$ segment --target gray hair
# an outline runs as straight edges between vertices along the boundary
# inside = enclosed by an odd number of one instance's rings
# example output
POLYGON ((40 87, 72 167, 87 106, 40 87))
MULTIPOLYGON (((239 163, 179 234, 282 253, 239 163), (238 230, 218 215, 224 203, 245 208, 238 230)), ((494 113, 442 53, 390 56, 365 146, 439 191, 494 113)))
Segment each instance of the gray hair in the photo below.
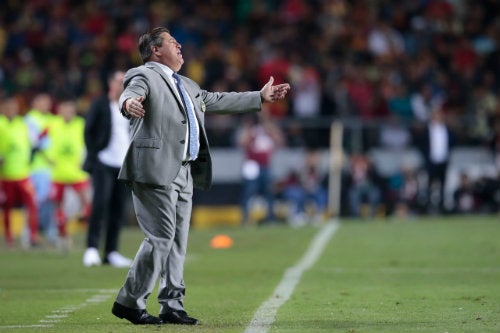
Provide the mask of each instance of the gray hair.
POLYGON ((158 27, 140 36, 138 46, 139 51, 142 61, 145 62, 149 61, 152 55, 152 46, 161 46, 163 41, 161 34, 165 32, 170 33, 168 29, 164 27, 158 27))

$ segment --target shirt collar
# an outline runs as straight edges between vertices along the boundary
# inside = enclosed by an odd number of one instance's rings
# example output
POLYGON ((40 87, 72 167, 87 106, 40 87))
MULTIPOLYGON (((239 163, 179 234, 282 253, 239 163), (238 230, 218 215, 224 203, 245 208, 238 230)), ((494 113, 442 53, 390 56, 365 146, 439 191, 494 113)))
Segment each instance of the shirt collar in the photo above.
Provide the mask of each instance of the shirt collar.
POLYGON ((155 65, 161 68, 163 71, 167 76, 167 77, 171 78, 174 72, 172 69, 165 65, 158 62, 150 61, 145 63, 146 66, 151 65, 155 65))

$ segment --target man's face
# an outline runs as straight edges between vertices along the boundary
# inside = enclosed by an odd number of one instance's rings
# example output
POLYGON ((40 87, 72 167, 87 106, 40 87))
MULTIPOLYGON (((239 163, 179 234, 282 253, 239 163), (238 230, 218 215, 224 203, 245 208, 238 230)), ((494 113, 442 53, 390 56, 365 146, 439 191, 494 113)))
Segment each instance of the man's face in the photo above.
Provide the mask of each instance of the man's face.
POLYGON ((59 115, 62 116, 65 121, 70 121, 76 114, 77 109, 76 104, 75 102, 69 101, 63 101, 65 102, 61 102, 58 106, 58 110, 57 110, 59 115))
POLYGON ((5 100, 2 106, 2 110, 4 115, 8 118, 11 119, 15 117, 15 116, 19 114, 19 105, 16 99, 14 98, 10 98, 6 100, 5 100))
POLYGON ((47 113, 51 111, 52 105, 52 101, 50 95, 46 94, 41 94, 37 96, 36 96, 33 102, 33 108, 43 113, 47 113))
POLYGON ((155 46, 153 51, 157 58, 159 62, 169 67, 175 72, 179 71, 183 64, 184 60, 181 51, 181 46, 169 33, 165 32, 161 34, 163 41, 161 47, 155 46))

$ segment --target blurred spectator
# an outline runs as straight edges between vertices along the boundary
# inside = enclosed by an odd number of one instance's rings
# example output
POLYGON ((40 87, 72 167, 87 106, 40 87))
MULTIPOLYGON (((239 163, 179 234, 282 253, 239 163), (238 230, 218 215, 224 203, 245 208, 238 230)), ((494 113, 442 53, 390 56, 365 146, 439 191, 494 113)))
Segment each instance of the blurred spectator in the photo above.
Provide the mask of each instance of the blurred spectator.
POLYGON ((12 246, 14 241, 11 226, 11 211, 16 205, 21 204, 27 211, 27 223, 29 230, 29 238, 27 246, 37 246, 39 243, 38 225, 39 221, 35 190, 30 178, 31 146, 28 128, 22 116, 20 116, 20 108, 19 103, 15 97, 6 97, 0 105, 1 114, 0 119, 0 175, 1 187, 3 194, 3 217, 5 241, 8 246, 12 246))
POLYGON ((350 101, 354 107, 354 114, 365 120, 372 118, 376 116, 375 112, 374 103, 375 90, 373 85, 365 73, 365 68, 361 66, 355 66, 348 73, 347 91, 350 101))
MULTIPOLYGON (((262 54, 262 60, 259 66, 256 74, 257 76, 257 81, 258 85, 265 84, 270 76, 273 76, 275 81, 277 84, 287 82, 289 76, 291 63, 288 56, 282 48, 274 48, 269 45, 265 45, 267 54, 262 54)), ((279 118, 284 116, 289 112, 287 104, 287 101, 279 101, 269 106, 269 113, 272 117, 279 118)), ((293 87, 293 79, 291 84, 293 87)))
POLYGON ((348 193, 349 206, 351 216, 356 217, 375 217, 377 213, 381 199, 380 177, 377 173, 371 161, 366 155, 357 154, 350 157, 350 172, 346 186, 348 193), (363 204, 367 205, 368 209, 366 212, 362 210, 363 204))
POLYGON ((303 148, 307 147, 307 143, 304 134, 304 130, 299 120, 292 120, 286 125, 285 130, 287 146, 293 148, 303 148))
POLYGON ((401 150, 408 147, 411 141, 411 134, 408 128, 400 118, 396 115, 391 115, 385 123, 381 125, 380 132, 380 143, 381 147, 387 148, 393 150, 401 150))
POLYGON ((467 37, 462 35, 458 37, 458 40, 455 45, 452 52, 452 69, 464 78, 468 79, 472 79, 475 73, 476 67, 478 64, 478 57, 470 41, 467 37))
POLYGON ((205 48, 205 60, 204 83, 210 90, 214 90, 213 85, 219 80, 224 77, 226 66, 224 59, 224 50, 221 43, 217 40, 210 40, 205 48))
POLYGON ((455 143, 454 135, 446 123, 444 114, 441 109, 434 109, 431 114, 430 119, 427 126, 417 135, 416 142, 420 149, 425 160, 425 166, 428 177, 428 181, 427 200, 429 213, 443 212, 444 208, 444 190, 448 166, 451 150, 455 143))
POLYGON ((314 127, 313 120, 317 119, 321 113, 321 102, 322 94, 320 82, 320 77, 318 71, 313 67, 305 63, 300 55, 296 55, 295 63, 289 69, 290 84, 295 88, 291 91, 292 109, 292 114, 300 123, 306 144, 310 147, 316 147, 320 145, 320 141, 318 129, 314 127))
POLYGON ((258 114, 245 115, 237 136, 238 145, 243 149, 245 157, 242 167, 243 187, 243 191, 241 203, 242 217, 242 224, 245 225, 249 223, 250 217, 250 202, 255 196, 260 194, 265 198, 267 205, 267 213, 265 218, 265 222, 271 222, 275 221, 274 208, 273 177, 271 173, 270 163, 275 150, 284 144, 284 136, 280 129, 275 125, 265 110, 258 114))
POLYGON ((440 95, 434 93, 431 85, 427 83, 423 83, 417 91, 412 95, 411 100, 411 104, 415 119, 421 122, 425 123, 430 119, 431 111, 442 106, 443 101, 440 95))
POLYGON ((281 192, 289 207, 288 218, 288 223, 293 226, 303 226, 309 222, 315 224, 324 221, 327 204, 326 174, 321 169, 320 160, 320 156, 317 151, 307 151, 304 165, 293 169, 283 183, 281 192))
POLYGON ((57 114, 51 122, 49 129, 49 139, 51 143, 47 151, 47 155, 52 165, 52 181, 51 198, 55 204, 57 225, 60 245, 63 249, 67 250, 70 245, 71 241, 67 231, 68 213, 64 204, 67 197, 65 191, 71 188, 77 196, 79 201, 79 213, 78 218, 81 220, 87 220, 90 212, 90 207, 88 174, 82 168, 85 154, 84 131, 84 119, 77 115, 77 109, 76 102, 72 99, 60 99, 57 109, 57 114))
POLYGON ((485 175, 481 176, 475 181, 474 185, 475 195, 477 202, 477 207, 476 212, 481 213, 496 213, 500 212, 500 173, 499 171, 495 177, 487 176, 485 175))
POLYGON ((392 212, 395 217, 405 219, 417 214, 420 194, 420 186, 417 175, 416 170, 412 167, 410 165, 404 164, 396 174, 390 176, 388 190, 388 205, 387 210, 392 212))
POLYGON ((497 97, 484 83, 473 88, 473 97, 474 97, 470 106, 472 114, 470 136, 474 143, 483 145, 488 143, 488 142, 493 135, 494 127, 493 121, 498 105, 497 97))
POLYGON ((404 40, 401 34, 395 29, 391 27, 390 22, 383 18, 379 18, 375 23, 375 27, 370 32, 368 36, 368 48, 371 53, 378 57, 390 60, 394 59, 402 55, 404 51, 404 40))
POLYGON ((490 143, 491 150, 493 155, 497 170, 500 175, 500 114, 495 121, 494 119, 493 131, 490 143))
POLYGON ((290 68, 290 81, 294 88, 292 95, 293 99, 293 115, 298 118, 307 118, 316 117, 320 114, 321 102, 321 88, 319 80, 319 74, 316 69, 299 61, 290 68))
MULTIPOLYGON (((222 115, 216 114, 209 117, 204 121, 207 127, 207 133, 211 139, 210 141, 212 145, 225 147, 229 147, 234 146, 234 129, 232 125, 233 120, 229 117, 222 115)), ((231 91, 231 89, 227 83, 222 80, 215 82, 212 87, 215 92, 231 91)), ((241 89, 236 89, 239 91, 247 91, 246 87, 241 87, 241 89)))
POLYGON ((470 180, 469 176, 465 173, 461 173, 458 187, 454 190, 453 195, 454 209, 456 213, 472 213, 476 211, 476 198, 473 184, 470 180))
POLYGON ((44 152, 49 148, 50 142, 48 135, 48 129, 53 118, 52 109, 52 97, 46 93, 39 93, 33 99, 31 108, 24 117, 28 127, 32 144, 31 179, 35 189, 37 203, 39 210, 39 228, 50 241, 54 241, 57 234, 55 227, 53 206, 49 196, 51 185, 51 166, 44 152))
POLYGON ((388 102, 388 106, 389 116, 392 115, 396 116, 406 122, 411 122, 414 118, 413 108, 411 102, 411 97, 409 94, 407 86, 403 84, 396 84, 394 88, 394 94, 389 98, 388 102))
POLYGON ((113 71, 107 79, 108 87, 107 94, 99 97, 92 104, 85 118, 84 138, 87 151, 84 168, 91 176, 93 188, 92 208, 89 217, 85 252, 82 259, 84 266, 99 266, 102 262, 98 249, 101 243, 101 234, 105 229, 105 237, 103 257, 104 262, 114 267, 130 267, 132 260, 121 255, 118 251, 120 230, 124 222, 125 206, 129 192, 124 183, 118 180, 118 174, 129 146, 129 121, 120 114, 118 100, 123 90, 123 81, 125 73, 121 71, 113 71))

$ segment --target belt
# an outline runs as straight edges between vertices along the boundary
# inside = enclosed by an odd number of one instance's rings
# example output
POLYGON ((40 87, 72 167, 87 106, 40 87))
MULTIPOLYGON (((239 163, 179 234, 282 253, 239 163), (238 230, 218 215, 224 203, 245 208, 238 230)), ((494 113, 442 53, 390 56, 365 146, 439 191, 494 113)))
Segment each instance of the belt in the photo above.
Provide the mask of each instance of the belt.
POLYGON ((182 161, 182 166, 186 166, 191 164, 192 161, 182 161))

